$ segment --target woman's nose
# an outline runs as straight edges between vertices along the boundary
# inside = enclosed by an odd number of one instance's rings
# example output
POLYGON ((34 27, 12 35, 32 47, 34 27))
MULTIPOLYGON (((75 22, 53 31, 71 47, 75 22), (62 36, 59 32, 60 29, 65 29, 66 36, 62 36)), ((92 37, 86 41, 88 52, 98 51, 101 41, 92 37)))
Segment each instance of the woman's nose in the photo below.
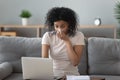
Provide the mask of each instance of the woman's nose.
POLYGON ((62 30, 63 29, 59 28, 58 31, 61 32, 62 30))

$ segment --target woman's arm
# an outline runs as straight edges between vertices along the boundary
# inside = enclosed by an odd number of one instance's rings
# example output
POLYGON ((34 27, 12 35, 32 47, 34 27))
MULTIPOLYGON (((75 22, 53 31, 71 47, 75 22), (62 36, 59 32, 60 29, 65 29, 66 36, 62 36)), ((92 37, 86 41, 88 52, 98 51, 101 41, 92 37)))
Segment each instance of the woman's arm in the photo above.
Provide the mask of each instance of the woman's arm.
POLYGON ((64 40, 65 44, 66 42, 67 53, 68 51, 68 56, 71 62, 74 66, 77 66, 78 65, 82 54, 83 48, 85 46, 81 45, 78 45, 72 46, 71 42, 68 36, 66 35, 62 32, 61 33, 59 32, 58 31, 57 35, 60 39, 64 40))
POLYGON ((49 53, 48 55, 49 51, 49 45, 45 44, 42 44, 42 57, 44 58, 48 58, 49 57, 49 53))
POLYGON ((77 66, 78 65, 82 54, 83 48, 85 46, 81 45, 77 45, 73 46, 72 45, 70 41, 68 41, 64 43, 66 43, 66 44, 68 55, 69 58, 71 62, 74 66, 77 66))

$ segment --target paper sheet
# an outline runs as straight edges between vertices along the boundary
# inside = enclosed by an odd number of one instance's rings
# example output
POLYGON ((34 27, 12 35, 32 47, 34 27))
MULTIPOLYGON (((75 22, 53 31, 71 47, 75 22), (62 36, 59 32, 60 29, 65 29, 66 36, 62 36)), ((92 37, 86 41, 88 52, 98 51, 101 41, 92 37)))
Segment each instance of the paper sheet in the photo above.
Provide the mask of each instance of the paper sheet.
POLYGON ((90 77, 88 76, 79 76, 71 75, 67 75, 67 80, 90 80, 90 77))

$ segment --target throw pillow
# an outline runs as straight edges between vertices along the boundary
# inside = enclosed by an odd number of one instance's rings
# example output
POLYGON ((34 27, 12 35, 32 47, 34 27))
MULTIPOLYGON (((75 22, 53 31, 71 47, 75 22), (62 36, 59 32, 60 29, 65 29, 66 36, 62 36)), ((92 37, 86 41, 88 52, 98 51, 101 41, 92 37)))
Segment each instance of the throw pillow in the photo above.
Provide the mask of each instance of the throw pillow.
POLYGON ((3 79, 12 73, 12 65, 8 62, 4 62, 0 64, 0 79, 2 80, 3 79))

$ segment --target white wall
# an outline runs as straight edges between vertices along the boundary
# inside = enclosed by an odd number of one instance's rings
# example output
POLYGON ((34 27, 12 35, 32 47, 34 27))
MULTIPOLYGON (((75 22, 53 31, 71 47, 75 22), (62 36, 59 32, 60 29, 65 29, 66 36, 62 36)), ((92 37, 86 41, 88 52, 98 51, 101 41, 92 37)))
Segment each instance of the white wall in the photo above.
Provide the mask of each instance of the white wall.
POLYGON ((102 21, 102 24, 114 24, 118 26, 118 23, 114 16, 114 10, 115 2, 118 0, 0 0, 0 24, 21 24, 21 17, 20 19, 19 15, 22 9, 26 9, 30 10, 33 16, 30 18, 29 23, 32 24, 44 24, 45 19, 44 19, 46 14, 49 8, 50 10, 53 7, 57 6, 61 6, 68 7, 74 10, 75 10, 79 17, 80 22, 81 26, 83 24, 88 24, 92 25, 94 20, 96 17, 100 17, 102 21))

